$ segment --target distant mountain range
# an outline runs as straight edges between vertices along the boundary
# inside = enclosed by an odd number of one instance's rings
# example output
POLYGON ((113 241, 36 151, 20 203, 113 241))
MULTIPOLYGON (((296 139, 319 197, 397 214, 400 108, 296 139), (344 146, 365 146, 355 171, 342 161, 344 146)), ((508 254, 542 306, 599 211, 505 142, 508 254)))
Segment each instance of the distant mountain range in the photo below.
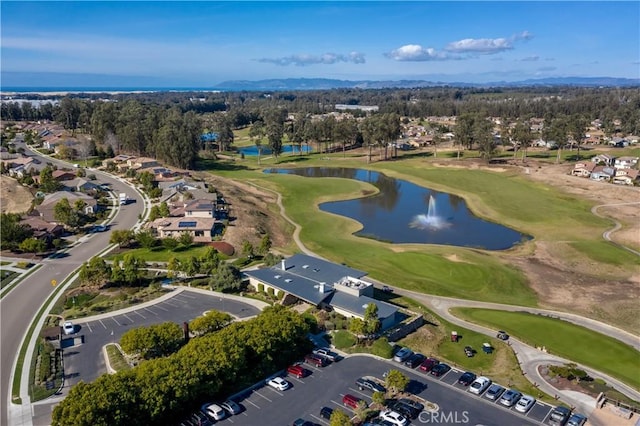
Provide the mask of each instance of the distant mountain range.
POLYGON ((445 82, 440 82, 421 80, 409 80, 383 81, 363 80, 359 81, 315 78, 293 78, 258 80, 254 81, 248 80, 234 80, 222 82, 216 85, 216 89, 233 91, 242 90, 271 90, 275 91, 286 90, 323 90, 343 88, 377 89, 388 88, 412 88, 440 86, 457 87, 512 87, 545 86, 616 87, 627 87, 640 86, 640 79, 617 78, 611 77, 559 77, 555 78, 531 79, 521 81, 511 82, 501 81, 485 83, 445 82))

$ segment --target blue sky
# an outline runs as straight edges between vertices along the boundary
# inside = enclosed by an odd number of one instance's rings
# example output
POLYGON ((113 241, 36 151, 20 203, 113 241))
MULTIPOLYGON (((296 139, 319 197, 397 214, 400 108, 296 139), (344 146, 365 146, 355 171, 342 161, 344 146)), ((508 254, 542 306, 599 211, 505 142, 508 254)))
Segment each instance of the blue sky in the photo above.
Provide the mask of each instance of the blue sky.
MULTIPOLYGON (((532 78, 578 76, 640 77, 640 2, 456 2, 205 2, 17 2, 2 0, 1 5, 1 66, 3 72, 79 73, 102 75, 104 85, 111 76, 137 76, 178 86, 212 86, 226 80, 255 80, 273 78, 317 78, 390 80, 413 79, 477 82, 514 81, 532 78)), ((45 76, 37 85, 47 85, 45 76)))

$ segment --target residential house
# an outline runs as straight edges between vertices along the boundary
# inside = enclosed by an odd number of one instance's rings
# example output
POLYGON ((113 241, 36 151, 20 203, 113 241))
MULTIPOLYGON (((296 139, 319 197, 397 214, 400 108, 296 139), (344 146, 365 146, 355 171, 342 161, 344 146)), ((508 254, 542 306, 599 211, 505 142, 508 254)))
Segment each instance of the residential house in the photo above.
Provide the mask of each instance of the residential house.
POLYGON ((318 258, 301 254, 297 254, 284 260, 278 265, 268 268, 246 271, 245 276, 249 277, 249 284, 256 290, 263 289, 268 292, 270 288, 277 294, 283 294, 283 304, 290 304, 301 300, 319 308, 334 311, 349 318, 353 317, 363 319, 367 306, 374 303, 378 309, 378 318, 381 323, 381 329, 385 330, 396 324, 400 316, 398 310, 395 306, 373 298, 373 284, 362 279, 367 273, 346 266, 337 264, 318 258))
POLYGON ((39 173, 40 167, 33 162, 29 162, 29 163, 15 167, 9 169, 9 176, 19 179, 39 173))
POLYGON ((590 179, 598 181, 605 181, 609 182, 615 175, 615 169, 611 167, 605 166, 596 166, 591 173, 590 179))
POLYGON ((60 182, 72 180, 76 178, 76 174, 72 172, 64 170, 59 169, 53 171, 52 174, 53 179, 54 179, 60 182))
POLYGON ((138 170, 139 169, 144 169, 158 166, 159 164, 157 160, 152 158, 142 157, 132 157, 126 161, 127 166, 132 169, 138 170))
POLYGON ((98 191, 104 189, 100 185, 82 178, 74 178, 74 179, 62 182, 63 189, 67 191, 74 191, 85 192, 85 193, 98 191))
POLYGON ((640 171, 633 169, 617 169, 616 174, 613 178, 612 182, 616 184, 620 184, 633 186, 635 184, 639 181, 640 171))
POLYGON ((639 136, 631 135, 627 135, 626 138, 630 144, 634 145, 639 143, 640 142, 640 138, 639 136))
POLYGON ((33 236, 46 242, 50 243, 53 239, 58 238, 64 233, 64 227, 56 223, 50 223, 39 217, 33 216, 27 216, 26 218, 21 220, 20 224, 26 225, 33 230, 33 236))
POLYGON ((589 177, 594 169, 597 167, 597 164, 593 162, 579 162, 574 165, 574 169, 571 172, 572 175, 582 177, 589 177))
POLYGON ((85 207, 83 213, 88 215, 96 213, 98 210, 97 202, 94 198, 82 193, 65 191, 60 191, 55 193, 46 195, 41 204, 36 207, 31 214, 33 216, 40 216, 44 221, 55 223, 57 222, 54 215, 54 208, 57 203, 64 198, 68 199, 70 205, 73 207, 78 200, 84 201, 85 207))
POLYGON ((147 228, 150 229, 161 238, 172 237, 177 238, 184 232, 191 234, 196 242, 209 242, 217 235, 221 233, 222 229, 222 223, 212 218, 204 217, 170 217, 166 218, 159 218, 154 221, 147 224, 147 228))
POLYGON ((591 158, 592 163, 608 166, 612 166, 615 159, 616 158, 612 156, 607 154, 599 154, 591 158))
POLYGON ((617 169, 631 169, 636 168, 639 158, 637 157, 624 156, 615 159, 614 166, 617 169))
POLYGON ((197 199, 184 204, 185 217, 194 217, 213 218, 216 205, 212 200, 202 199, 197 199))

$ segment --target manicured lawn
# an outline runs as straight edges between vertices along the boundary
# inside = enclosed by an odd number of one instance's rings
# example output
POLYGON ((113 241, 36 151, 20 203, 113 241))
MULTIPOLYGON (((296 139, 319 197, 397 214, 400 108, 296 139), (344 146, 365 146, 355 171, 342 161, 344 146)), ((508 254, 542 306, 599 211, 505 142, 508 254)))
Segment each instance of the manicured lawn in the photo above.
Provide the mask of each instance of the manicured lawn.
POLYGON ((638 256, 611 243, 603 240, 599 241, 577 241, 569 243, 572 247, 593 260, 599 262, 614 265, 629 265, 638 264, 638 256))
POLYGON ((354 345, 356 341, 355 337, 349 331, 339 330, 332 334, 331 333, 332 341, 333 345, 338 349, 343 349, 348 348, 354 345))
POLYGON ((206 251, 207 246, 202 246, 194 245, 186 249, 180 247, 172 251, 166 249, 162 247, 156 247, 151 249, 145 248, 138 248, 124 251, 116 254, 112 254, 105 258, 108 260, 113 260, 117 258, 121 258, 126 254, 131 254, 147 262, 168 262, 173 257, 182 260, 192 256, 199 257, 206 251))
POLYGON ((0 288, 4 288, 7 285, 18 275, 16 272, 12 271, 8 271, 0 269, 0 288))
POLYGON ((640 377, 638 373, 638 364, 640 360, 640 352, 610 337, 564 321, 547 317, 520 312, 510 312, 485 309, 457 308, 451 311, 461 317, 476 323, 505 331, 511 335, 533 346, 545 347, 551 353, 568 359, 608 374, 632 386, 636 389, 640 389, 640 377))

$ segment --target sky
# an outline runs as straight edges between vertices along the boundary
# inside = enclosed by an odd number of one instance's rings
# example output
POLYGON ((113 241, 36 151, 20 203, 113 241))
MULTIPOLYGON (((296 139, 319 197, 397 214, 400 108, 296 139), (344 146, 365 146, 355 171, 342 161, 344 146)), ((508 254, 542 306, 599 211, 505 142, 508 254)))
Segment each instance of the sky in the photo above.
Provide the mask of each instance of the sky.
POLYGON ((50 84, 60 75, 88 74, 78 82, 94 81, 97 86, 133 81, 187 87, 212 87, 226 80, 257 80, 279 78, 323 78, 347 80, 391 80, 414 79, 434 81, 480 83, 571 76, 640 78, 640 2, 578 1, 420 2, 317 1, 255 2, 208 1, 188 2, 116 1, 40 2, 3 0, 0 4, 0 55, 3 86, 15 82, 18 75, 38 86, 50 84))

